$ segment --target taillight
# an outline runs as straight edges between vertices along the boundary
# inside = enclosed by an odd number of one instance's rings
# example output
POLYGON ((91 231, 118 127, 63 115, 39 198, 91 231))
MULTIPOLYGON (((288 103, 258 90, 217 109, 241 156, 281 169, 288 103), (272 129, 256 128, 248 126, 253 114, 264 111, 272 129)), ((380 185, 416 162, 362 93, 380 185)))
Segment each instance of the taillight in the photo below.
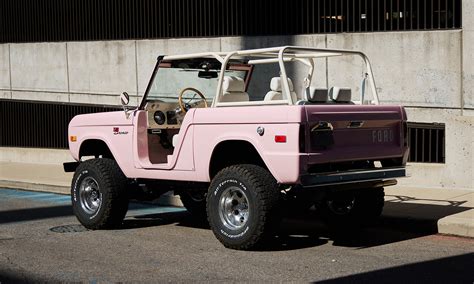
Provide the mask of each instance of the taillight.
POLYGON ((275 138, 275 142, 278 143, 286 143, 287 139, 286 135, 276 135, 275 138))
POLYGON ((306 151, 306 132, 305 134, 306 129, 305 124, 300 124, 299 133, 299 152, 301 153, 305 153, 306 151))

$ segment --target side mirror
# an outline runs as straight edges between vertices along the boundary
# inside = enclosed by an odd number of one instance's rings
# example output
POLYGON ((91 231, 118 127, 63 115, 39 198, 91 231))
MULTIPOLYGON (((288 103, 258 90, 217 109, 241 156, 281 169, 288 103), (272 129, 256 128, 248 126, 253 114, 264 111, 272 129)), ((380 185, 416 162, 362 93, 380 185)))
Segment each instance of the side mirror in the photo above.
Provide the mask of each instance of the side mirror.
POLYGON ((130 101, 130 98, 127 92, 123 92, 120 96, 121 103, 124 107, 128 105, 130 101))
POLYGON ((120 100, 127 119, 130 117, 130 113, 127 107, 130 101, 130 98, 127 92, 123 92, 120 96, 120 100))

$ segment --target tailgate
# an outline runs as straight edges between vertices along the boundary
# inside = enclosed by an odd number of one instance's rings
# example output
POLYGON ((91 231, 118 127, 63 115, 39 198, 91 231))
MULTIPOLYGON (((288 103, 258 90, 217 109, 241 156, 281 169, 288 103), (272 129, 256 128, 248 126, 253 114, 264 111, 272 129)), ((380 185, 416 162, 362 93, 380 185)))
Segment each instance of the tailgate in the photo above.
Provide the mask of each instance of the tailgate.
POLYGON ((405 117, 402 107, 398 106, 352 105, 305 105, 307 122, 305 126, 305 152, 309 154, 309 163, 321 163, 362 160, 373 160, 403 156, 404 135, 403 125, 405 117))

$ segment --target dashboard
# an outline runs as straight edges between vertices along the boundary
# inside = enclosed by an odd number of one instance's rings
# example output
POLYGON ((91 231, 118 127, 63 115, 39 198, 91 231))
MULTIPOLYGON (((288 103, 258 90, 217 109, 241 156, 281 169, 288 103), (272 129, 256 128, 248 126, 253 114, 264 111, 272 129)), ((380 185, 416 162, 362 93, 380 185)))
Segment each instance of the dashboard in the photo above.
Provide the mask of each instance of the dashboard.
POLYGON ((180 108, 178 103, 167 103, 159 101, 152 101, 145 104, 145 109, 147 112, 148 129, 179 129, 185 116, 176 111, 180 109, 180 108))

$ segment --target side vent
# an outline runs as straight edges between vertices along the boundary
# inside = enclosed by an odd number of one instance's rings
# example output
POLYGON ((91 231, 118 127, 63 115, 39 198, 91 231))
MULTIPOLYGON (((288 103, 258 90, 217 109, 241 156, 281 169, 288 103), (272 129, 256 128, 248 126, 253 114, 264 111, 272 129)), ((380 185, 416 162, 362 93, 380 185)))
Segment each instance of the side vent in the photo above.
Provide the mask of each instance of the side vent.
POLYGON ((441 123, 426 123, 408 122, 408 142, 410 149, 409 162, 426 163, 445 163, 445 124, 441 123))

